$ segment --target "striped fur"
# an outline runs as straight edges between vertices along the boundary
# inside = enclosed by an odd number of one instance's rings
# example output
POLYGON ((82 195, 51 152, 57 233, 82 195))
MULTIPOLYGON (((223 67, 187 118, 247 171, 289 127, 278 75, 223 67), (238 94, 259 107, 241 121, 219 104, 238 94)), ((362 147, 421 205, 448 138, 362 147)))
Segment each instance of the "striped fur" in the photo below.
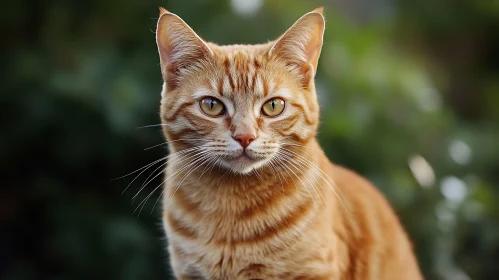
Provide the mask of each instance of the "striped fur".
POLYGON ((157 42, 165 84, 162 94, 160 114, 171 154, 165 173, 163 225, 169 241, 168 247, 173 273, 177 279, 296 279, 382 279, 387 280, 422 279, 408 239, 397 218, 381 194, 366 180, 350 171, 330 163, 315 139, 319 118, 319 107, 315 91, 314 78, 321 49, 325 22, 320 8, 303 16, 285 33, 275 41, 259 45, 242 45, 220 46, 204 41, 177 16, 161 8, 157 31, 157 42), (226 106, 225 115, 210 118, 200 110, 199 100, 207 96, 219 99, 226 106), (264 103, 275 96, 286 101, 284 112, 276 117, 266 117, 260 112, 264 103), (243 149, 233 137, 239 134, 250 134, 256 136, 246 149, 247 157, 241 157, 243 149))

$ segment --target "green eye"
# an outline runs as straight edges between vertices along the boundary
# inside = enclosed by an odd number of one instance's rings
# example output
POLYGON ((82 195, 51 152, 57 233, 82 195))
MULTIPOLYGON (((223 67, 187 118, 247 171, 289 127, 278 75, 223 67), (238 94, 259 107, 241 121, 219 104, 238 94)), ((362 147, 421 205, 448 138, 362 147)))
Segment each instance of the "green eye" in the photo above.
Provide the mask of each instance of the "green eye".
POLYGON ((285 106, 285 102, 283 99, 279 98, 275 98, 268 100, 262 107, 262 112, 265 116, 274 117, 280 115, 284 110, 285 106))
POLYGON ((222 102, 219 100, 215 98, 209 97, 205 97, 207 98, 203 98, 200 102, 200 107, 203 112, 207 115, 213 117, 223 115, 225 112, 225 108, 222 102))

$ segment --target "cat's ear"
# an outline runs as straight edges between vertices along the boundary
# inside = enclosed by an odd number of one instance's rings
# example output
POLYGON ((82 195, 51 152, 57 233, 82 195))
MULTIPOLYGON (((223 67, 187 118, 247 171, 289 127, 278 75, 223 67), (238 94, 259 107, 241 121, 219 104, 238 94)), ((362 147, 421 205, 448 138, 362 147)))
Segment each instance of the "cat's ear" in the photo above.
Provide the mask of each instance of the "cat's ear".
POLYGON ((208 46, 180 17, 160 7, 160 17, 157 24, 156 36, 156 40, 161 62, 161 70, 169 91, 173 90, 177 87, 183 76, 199 66, 213 55, 213 51, 208 46))
POLYGON ((305 83, 308 83, 315 75, 323 42, 323 37, 325 26, 325 20, 323 16, 323 8, 321 7, 306 14, 299 19, 280 37, 276 41, 270 50, 269 55, 285 61, 287 65, 299 71, 303 76, 305 83))

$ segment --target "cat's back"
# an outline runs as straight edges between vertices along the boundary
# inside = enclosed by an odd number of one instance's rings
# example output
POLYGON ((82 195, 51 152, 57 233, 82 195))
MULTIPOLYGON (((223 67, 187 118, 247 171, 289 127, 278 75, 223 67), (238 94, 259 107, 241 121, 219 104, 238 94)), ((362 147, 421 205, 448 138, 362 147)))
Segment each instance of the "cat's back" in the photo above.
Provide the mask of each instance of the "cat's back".
POLYGON ((401 279, 416 280, 423 279, 416 262, 410 241, 393 209, 385 198, 377 188, 365 178, 350 170, 341 166, 332 164, 328 162, 324 169, 328 176, 334 180, 336 190, 337 210, 335 212, 333 226, 344 249, 343 267, 344 271, 342 279, 372 279, 397 280, 401 279))

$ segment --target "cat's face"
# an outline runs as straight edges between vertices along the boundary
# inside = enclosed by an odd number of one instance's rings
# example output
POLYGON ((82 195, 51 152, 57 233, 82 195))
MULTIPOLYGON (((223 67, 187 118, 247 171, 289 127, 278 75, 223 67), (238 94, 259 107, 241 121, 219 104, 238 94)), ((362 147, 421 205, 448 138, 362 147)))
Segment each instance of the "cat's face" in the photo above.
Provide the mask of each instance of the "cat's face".
POLYGON ((197 150, 204 156, 199 158, 199 163, 206 162, 216 163, 237 173, 247 173, 280 160, 279 153, 302 145, 316 134, 318 119, 318 107, 313 80, 322 43, 324 21, 320 10, 308 13, 299 20, 282 36, 277 40, 263 45, 250 45, 220 46, 204 42, 177 16, 162 10, 157 32, 157 39, 165 85, 162 95, 161 115, 164 125, 164 131, 172 147, 177 151, 185 149, 197 150))

